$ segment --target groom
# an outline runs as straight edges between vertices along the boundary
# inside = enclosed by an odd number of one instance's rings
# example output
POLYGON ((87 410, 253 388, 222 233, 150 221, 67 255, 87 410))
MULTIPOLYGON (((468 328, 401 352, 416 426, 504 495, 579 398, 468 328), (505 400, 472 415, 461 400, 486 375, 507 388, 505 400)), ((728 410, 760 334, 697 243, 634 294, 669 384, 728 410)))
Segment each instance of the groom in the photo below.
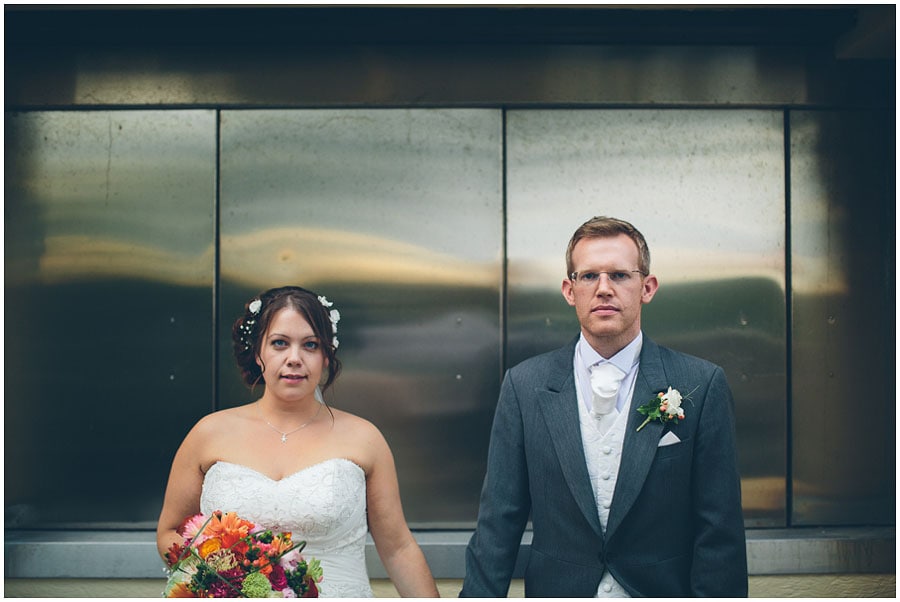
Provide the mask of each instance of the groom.
POLYGON ((494 420, 476 530, 467 548, 463 597, 506 597, 524 527, 530 515, 534 534, 525 575, 525 594, 530 597, 625 597, 747 596, 746 553, 734 435, 733 399, 721 367, 659 346, 641 333, 641 307, 653 299, 659 284, 649 270, 650 256, 644 237, 628 222, 600 216, 583 224, 574 234, 567 249, 567 276, 562 283, 562 294, 576 312, 582 333, 566 347, 524 361, 506 373, 494 420))

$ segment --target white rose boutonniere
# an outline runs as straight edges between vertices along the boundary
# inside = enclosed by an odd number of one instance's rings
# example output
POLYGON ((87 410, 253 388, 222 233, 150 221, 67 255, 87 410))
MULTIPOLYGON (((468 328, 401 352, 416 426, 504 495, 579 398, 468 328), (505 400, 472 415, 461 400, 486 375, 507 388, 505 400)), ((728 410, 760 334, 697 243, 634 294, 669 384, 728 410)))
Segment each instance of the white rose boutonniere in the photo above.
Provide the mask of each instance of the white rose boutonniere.
POLYGON ((667 391, 658 393, 652 401, 637 408, 637 411, 647 417, 644 421, 637 429, 638 432, 652 420, 658 420, 663 423, 669 422, 675 420, 683 420, 685 415, 682 405, 683 398, 690 400, 690 394, 684 396, 677 390, 669 386, 667 391))

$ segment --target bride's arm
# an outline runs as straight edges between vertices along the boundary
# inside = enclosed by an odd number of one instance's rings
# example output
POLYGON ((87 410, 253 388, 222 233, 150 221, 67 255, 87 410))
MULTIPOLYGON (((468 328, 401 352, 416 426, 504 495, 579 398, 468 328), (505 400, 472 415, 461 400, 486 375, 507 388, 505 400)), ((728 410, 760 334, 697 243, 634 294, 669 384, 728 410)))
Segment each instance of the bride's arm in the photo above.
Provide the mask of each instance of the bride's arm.
POLYGON ((408 528, 402 508, 395 465, 390 449, 376 428, 369 445, 373 460, 367 478, 367 504, 369 528, 380 558, 392 582, 402 597, 439 597, 433 577, 421 550, 408 528))
POLYGON ((166 552, 173 543, 183 543, 182 537, 176 532, 186 518, 199 512, 200 495, 203 481, 203 474, 200 469, 199 452, 202 427, 199 423, 186 437, 176 453, 171 468, 162 508, 157 527, 157 545, 160 556, 165 560, 166 552))

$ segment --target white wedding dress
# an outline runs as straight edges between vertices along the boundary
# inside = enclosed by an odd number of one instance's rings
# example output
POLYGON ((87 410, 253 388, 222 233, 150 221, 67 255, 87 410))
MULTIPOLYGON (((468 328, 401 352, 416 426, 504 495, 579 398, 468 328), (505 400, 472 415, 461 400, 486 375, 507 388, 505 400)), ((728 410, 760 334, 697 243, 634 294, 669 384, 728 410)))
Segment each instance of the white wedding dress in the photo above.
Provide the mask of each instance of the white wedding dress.
POLYGON ((349 460, 334 457, 276 481, 246 466, 220 461, 210 467, 205 476, 200 501, 200 509, 205 515, 217 510, 237 513, 240 517, 277 532, 290 531, 295 542, 307 541, 302 556, 316 558, 322 563, 323 579, 319 586, 321 597, 341 597, 346 598, 373 597, 365 565, 365 547, 367 531, 365 474, 361 467, 349 460))

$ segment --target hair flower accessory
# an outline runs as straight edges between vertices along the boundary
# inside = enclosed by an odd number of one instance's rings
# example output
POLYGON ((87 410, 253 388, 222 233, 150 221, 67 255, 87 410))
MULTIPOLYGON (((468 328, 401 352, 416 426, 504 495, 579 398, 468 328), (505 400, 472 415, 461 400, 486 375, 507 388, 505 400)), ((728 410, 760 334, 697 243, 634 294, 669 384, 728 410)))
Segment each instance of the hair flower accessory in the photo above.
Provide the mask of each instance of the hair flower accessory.
MULTIPOLYGON (((331 309, 329 312, 329 320, 331 323, 334 336, 333 339, 333 345, 336 350, 339 346, 339 342, 336 335, 338 331, 337 325, 341 317, 340 312, 336 309, 331 309)), ((329 302, 325 296, 318 296, 319 301, 326 309, 330 308, 334 305, 333 302, 329 302)))
POLYGON ((641 425, 635 430, 639 431, 652 420, 658 420, 662 423, 669 422, 675 420, 683 420, 685 416, 682 406, 683 399, 690 399, 690 394, 684 396, 677 390, 669 386, 667 391, 658 393, 656 397, 648 403, 637 408, 637 411, 647 417, 641 425))
MULTIPOLYGON (((245 350, 248 350, 252 348, 252 334, 256 320, 251 318, 243 321, 239 328, 241 333, 240 338, 245 350)), ((255 318, 260 312, 262 305, 261 299, 255 297, 248 305, 248 311, 250 315, 255 318)))

